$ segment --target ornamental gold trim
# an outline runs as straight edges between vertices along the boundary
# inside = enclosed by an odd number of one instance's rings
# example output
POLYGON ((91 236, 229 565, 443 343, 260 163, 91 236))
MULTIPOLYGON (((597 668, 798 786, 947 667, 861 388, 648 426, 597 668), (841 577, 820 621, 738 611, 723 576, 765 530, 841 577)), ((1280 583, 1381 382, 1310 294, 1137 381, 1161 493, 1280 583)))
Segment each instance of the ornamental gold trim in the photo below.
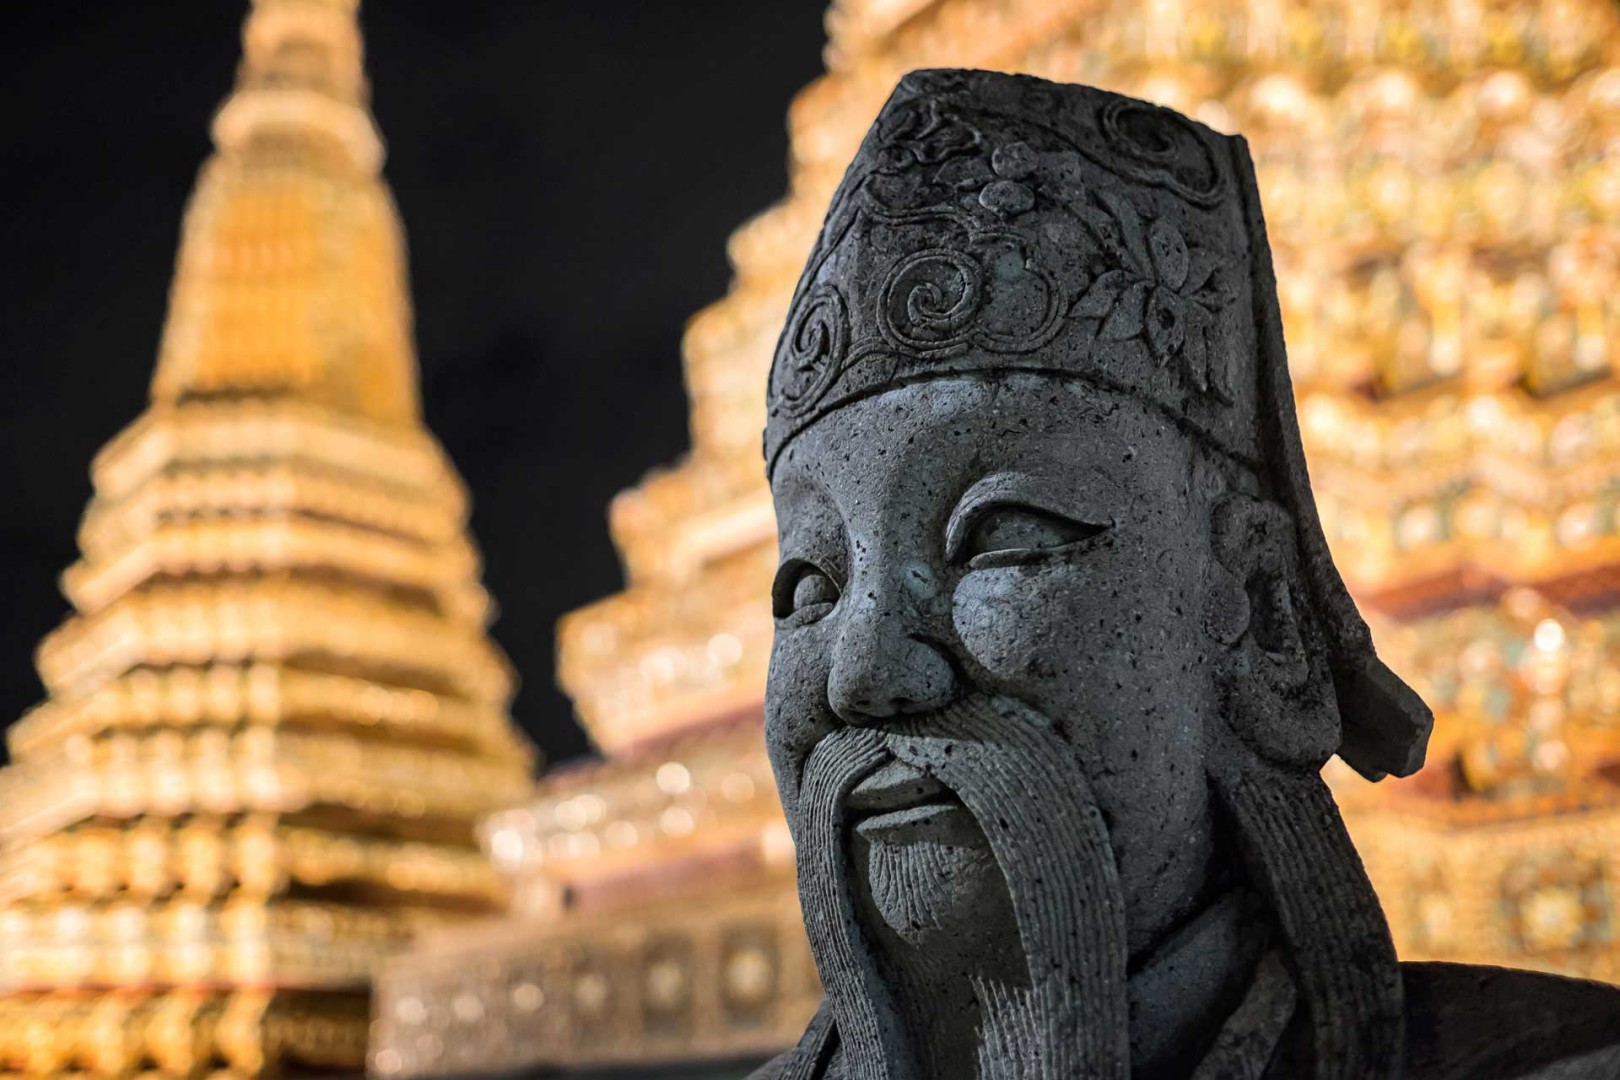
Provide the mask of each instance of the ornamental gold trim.
POLYGON ((385 965, 378 976, 369 1072, 377 1077, 412 1077, 551 1066, 584 1066, 682 1060, 767 1053, 793 1043, 819 1005, 822 995, 791 883, 732 894, 686 911, 638 912, 545 925, 505 922, 474 932, 443 936, 409 958, 385 965))

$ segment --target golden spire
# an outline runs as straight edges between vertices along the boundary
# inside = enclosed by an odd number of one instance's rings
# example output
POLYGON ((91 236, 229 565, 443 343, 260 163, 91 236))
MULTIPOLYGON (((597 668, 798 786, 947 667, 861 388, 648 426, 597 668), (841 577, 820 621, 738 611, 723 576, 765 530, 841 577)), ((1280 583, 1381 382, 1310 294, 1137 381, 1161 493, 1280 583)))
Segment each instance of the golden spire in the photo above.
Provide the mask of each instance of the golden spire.
POLYGON ((367 105, 355 0, 256 0, 243 33, 244 53, 236 87, 213 120, 216 153, 203 169, 185 223, 169 316, 153 386, 154 404, 167 404, 197 398, 283 394, 386 424, 415 424, 419 412, 402 232, 392 199, 379 177, 383 147, 367 105))
POLYGON ((41 644, 36 661, 49 698, 7 732, 15 764, 0 773, 0 1074, 264 1072, 284 1066, 354 1068, 364 1059, 369 969, 420 929, 498 906, 503 886, 475 846, 474 819, 528 795, 532 754, 509 724, 509 667, 485 633, 491 610, 466 528, 466 493, 443 451, 420 423, 402 228, 379 171, 382 148, 367 110, 355 0, 256 0, 244 32, 245 58, 187 212, 150 408, 97 455, 77 561, 62 578, 76 613, 41 644))

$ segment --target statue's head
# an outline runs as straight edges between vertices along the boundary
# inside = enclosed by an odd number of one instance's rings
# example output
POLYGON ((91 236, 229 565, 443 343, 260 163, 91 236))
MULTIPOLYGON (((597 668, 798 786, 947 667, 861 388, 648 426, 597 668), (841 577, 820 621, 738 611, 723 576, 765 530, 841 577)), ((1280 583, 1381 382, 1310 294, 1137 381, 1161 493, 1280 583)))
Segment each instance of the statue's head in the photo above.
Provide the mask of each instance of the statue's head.
POLYGON ((1095 90, 980 72, 932 71, 908 75, 883 110, 841 185, 794 298, 770 377, 765 452, 779 522, 781 563, 771 599, 778 624, 767 698, 767 737, 796 845, 807 924, 854 1076, 948 1075, 949 1039, 918 1012, 970 1032, 980 1058, 1040 1050, 1057 1075, 1122 1076, 1129 1063, 1127 983, 1187 923, 1234 891, 1260 897, 1263 924, 1313 1010, 1351 1011, 1350 1026, 1313 1015, 1319 1048, 1375 1062, 1395 1020, 1387 932, 1317 773, 1334 752, 1369 777, 1415 770, 1427 735, 1428 711, 1380 662, 1330 560, 1315 515, 1295 422, 1268 251, 1245 145, 1153 105, 1095 90), (1324 970, 1345 949, 1361 958, 1357 986, 1324 970))

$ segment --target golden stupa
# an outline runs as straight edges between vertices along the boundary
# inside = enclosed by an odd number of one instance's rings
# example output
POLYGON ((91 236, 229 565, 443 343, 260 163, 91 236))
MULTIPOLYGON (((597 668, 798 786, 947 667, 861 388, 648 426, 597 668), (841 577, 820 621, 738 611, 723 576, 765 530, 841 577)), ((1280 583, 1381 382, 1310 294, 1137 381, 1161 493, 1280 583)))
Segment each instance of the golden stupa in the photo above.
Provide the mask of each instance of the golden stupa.
POLYGON ((383 149, 367 108, 355 0, 257 0, 245 25, 239 83, 214 120, 215 154, 203 168, 187 214, 149 408, 94 459, 94 494, 78 535, 83 556, 62 577, 76 614, 41 644, 36 662, 49 697, 8 732, 14 764, 0 773, 0 1076, 256 1076, 282 1068, 358 1068, 365 1055, 369 971, 420 927, 500 908, 505 885, 476 847, 475 818, 528 797, 533 756, 508 722, 509 667, 484 632, 491 612, 468 535, 466 491, 420 417, 402 229, 379 171, 383 149))
POLYGON ((773 519, 758 449, 768 362, 795 282, 835 184, 883 100, 903 72, 932 65, 995 68, 1099 85, 1159 101, 1251 140, 1273 242, 1300 415, 1322 514, 1341 569, 1375 628, 1383 656, 1433 703, 1439 719, 1428 767, 1412 780, 1370 787, 1340 771, 1333 778, 1405 957, 1493 962, 1620 980, 1620 381, 1620 11, 1608 0, 836 0, 828 14, 827 72, 793 102, 790 196, 732 236, 733 288, 690 322, 684 345, 693 447, 687 458, 614 501, 611 528, 630 576, 627 590, 568 617, 561 626, 560 676, 604 760, 550 776, 537 799, 490 818, 484 833, 494 861, 518 885, 512 921, 496 933, 444 938, 389 965, 379 983, 373 1070, 388 1077, 549 1064, 715 1059, 789 1045, 819 998, 794 899, 791 853, 763 753, 760 706, 772 628, 767 597, 775 560, 773 519))

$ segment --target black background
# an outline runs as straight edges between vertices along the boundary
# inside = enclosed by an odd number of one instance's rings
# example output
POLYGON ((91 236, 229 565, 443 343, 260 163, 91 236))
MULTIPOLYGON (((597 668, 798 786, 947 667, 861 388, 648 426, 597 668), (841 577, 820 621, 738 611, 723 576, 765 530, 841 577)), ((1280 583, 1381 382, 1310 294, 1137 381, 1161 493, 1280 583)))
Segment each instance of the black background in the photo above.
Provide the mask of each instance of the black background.
MULTIPOLYGON (((502 609, 494 632, 525 680, 514 712, 554 761, 582 752, 586 743, 552 677, 553 625, 560 614, 616 590, 623 580, 604 525, 606 500, 653 466, 674 460, 688 445, 678 346, 684 320, 726 289, 725 235, 785 192, 785 112, 793 93, 821 71, 823 0, 593 0, 585 4, 520 0, 369 0, 362 11, 376 114, 390 151, 386 169, 408 229, 426 417, 470 484, 488 584, 502 609)), ((55 579, 74 557, 74 529, 89 494, 88 466, 94 451, 142 410, 155 357, 184 202, 208 150, 207 121, 232 84, 246 0, 192 0, 176 4, 97 0, 6 5, 0 13, 1 143, 0 458, 0 725, 16 718, 42 694, 30 661, 36 642, 68 613, 55 579)))

